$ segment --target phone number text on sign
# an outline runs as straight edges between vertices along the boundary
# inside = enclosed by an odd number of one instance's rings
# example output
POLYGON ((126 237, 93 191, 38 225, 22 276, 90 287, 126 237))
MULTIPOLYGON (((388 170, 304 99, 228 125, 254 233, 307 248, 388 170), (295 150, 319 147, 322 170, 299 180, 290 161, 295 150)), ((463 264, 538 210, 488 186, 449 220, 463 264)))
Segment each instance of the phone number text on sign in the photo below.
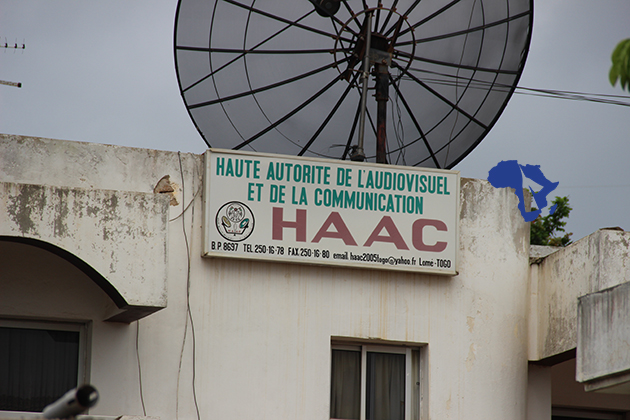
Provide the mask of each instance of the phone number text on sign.
POLYGON ((280 246, 243 243, 227 242, 217 242, 211 241, 211 250, 230 252, 237 252, 241 246, 244 253, 263 254, 295 257, 320 258, 324 259, 345 260, 369 262, 376 262, 385 265, 417 265, 423 267, 427 267, 450 268, 452 264, 451 260, 443 259, 422 260, 421 258, 409 258, 390 256, 383 256, 373 253, 366 253, 358 254, 347 251, 343 253, 335 253, 331 254, 330 250, 324 249, 314 249, 302 247, 286 247, 280 246))
POLYGON ((433 170, 306 158, 298 158, 267 154, 211 150, 206 153, 204 247, 204 257, 229 257, 339 265, 347 267, 371 267, 454 275, 457 269, 459 177, 458 171, 433 170))

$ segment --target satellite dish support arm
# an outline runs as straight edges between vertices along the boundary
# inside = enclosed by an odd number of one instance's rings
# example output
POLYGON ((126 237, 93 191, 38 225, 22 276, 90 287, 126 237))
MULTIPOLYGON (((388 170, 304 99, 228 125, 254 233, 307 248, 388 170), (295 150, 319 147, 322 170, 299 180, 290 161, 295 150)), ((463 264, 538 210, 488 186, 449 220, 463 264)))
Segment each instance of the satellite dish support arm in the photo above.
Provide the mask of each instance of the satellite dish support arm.
POLYGON ((372 12, 369 12, 366 17, 367 23, 365 26, 365 50, 363 59, 362 82, 362 93, 360 107, 360 112, 359 129, 357 146, 351 156, 351 161, 364 161, 365 159, 364 145, 365 123, 365 118, 367 98, 367 88, 369 75, 370 61, 371 36, 372 18, 372 12))
POLYGON ((376 63, 376 90, 377 112, 377 129, 376 162, 379 163, 387 164, 386 143, 387 138, 386 133, 387 108, 389 81, 389 74, 388 65, 384 63, 376 63))

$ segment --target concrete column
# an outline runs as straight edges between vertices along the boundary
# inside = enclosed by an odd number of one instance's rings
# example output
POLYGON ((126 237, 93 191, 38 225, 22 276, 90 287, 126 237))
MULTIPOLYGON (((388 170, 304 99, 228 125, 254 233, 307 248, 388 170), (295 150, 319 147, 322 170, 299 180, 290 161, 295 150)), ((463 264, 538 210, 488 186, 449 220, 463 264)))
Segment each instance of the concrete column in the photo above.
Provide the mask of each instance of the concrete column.
POLYGON ((551 367, 534 365, 530 364, 528 368, 527 406, 527 420, 551 420, 552 395, 551 394, 551 367))

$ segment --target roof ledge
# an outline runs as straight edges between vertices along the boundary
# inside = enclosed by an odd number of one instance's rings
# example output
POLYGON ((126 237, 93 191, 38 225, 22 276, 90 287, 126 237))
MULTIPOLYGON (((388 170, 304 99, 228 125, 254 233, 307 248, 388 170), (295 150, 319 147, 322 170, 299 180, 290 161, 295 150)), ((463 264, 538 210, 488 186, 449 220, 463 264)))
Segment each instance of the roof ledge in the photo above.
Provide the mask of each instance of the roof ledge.
POLYGON ((166 307, 167 240, 169 197, 162 194, 86 189, 0 182, 0 201, 7 205, 0 207, 0 240, 25 243, 47 249, 74 264, 107 293, 121 312, 107 316, 108 321, 131 322, 166 307))

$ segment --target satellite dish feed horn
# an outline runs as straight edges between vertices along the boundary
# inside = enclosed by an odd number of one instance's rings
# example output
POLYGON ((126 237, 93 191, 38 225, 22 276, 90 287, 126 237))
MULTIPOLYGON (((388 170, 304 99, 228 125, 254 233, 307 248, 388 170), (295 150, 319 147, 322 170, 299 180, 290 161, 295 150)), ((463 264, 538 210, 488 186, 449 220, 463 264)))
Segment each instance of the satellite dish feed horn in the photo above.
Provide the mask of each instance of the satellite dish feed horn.
POLYGON ((339 11, 340 5, 341 0, 308 0, 313 3, 318 14, 323 17, 329 17, 333 16, 339 11))

